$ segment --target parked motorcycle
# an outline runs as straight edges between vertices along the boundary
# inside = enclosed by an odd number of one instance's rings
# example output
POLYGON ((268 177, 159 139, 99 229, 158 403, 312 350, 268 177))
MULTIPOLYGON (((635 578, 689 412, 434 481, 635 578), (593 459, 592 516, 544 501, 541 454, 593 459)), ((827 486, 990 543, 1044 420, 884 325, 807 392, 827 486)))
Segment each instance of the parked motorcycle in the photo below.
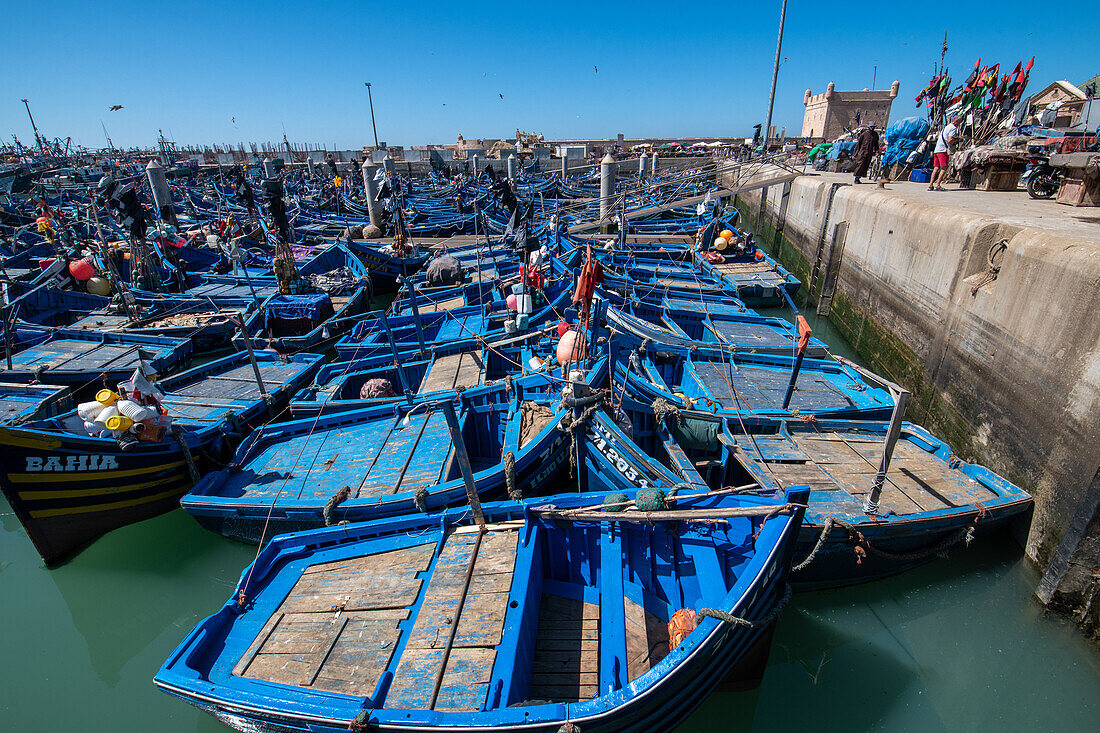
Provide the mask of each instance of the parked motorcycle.
POLYGON ((1049 157, 1046 153, 1033 153, 1030 158, 1030 167, 1023 175, 1029 195, 1035 199, 1050 199, 1057 193, 1062 177, 1061 171, 1050 164, 1049 157))

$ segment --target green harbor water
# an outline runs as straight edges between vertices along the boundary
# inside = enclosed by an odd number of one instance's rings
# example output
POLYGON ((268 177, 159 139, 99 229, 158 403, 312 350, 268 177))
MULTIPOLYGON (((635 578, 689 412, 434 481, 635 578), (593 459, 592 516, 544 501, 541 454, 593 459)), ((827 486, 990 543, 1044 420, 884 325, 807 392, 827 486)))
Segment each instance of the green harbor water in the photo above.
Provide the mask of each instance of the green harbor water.
MULTIPOLYGON (((796 595, 780 619, 762 686, 749 692, 716 691, 679 730, 683 731, 991 731, 1084 731, 1100 729, 1100 652, 1067 621, 1044 611, 1031 595, 1039 576, 1010 537, 1001 535, 901 576, 847 589, 796 595)), ((0 731, 110 733, 140 731, 201 733, 228 730, 213 718, 156 690, 150 680, 160 664, 198 621, 224 604, 255 549, 205 532, 181 510, 108 534, 56 569, 45 568, 7 503, 0 500, 0 727, 0 731)), ((848 356, 828 324, 810 319, 817 335, 848 356)))

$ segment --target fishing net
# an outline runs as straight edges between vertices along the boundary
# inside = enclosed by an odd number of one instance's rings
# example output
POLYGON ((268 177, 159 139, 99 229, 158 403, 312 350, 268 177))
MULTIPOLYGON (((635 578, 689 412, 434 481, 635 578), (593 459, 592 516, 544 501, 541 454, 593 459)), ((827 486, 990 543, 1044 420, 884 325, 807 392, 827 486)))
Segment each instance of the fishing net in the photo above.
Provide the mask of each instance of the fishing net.
POLYGON ((521 408, 520 447, 522 448, 542 431, 552 421, 554 416, 552 410, 546 406, 531 402, 523 402, 521 408))
POLYGON ((382 378, 374 378, 366 381, 360 389, 360 399, 374 399, 389 398, 397 396, 396 392, 393 385, 389 380, 382 378))
POLYGON ((426 280, 429 285, 434 286, 449 285, 461 282, 463 275, 463 268, 459 260, 451 256, 443 256, 433 259, 426 268, 426 280))

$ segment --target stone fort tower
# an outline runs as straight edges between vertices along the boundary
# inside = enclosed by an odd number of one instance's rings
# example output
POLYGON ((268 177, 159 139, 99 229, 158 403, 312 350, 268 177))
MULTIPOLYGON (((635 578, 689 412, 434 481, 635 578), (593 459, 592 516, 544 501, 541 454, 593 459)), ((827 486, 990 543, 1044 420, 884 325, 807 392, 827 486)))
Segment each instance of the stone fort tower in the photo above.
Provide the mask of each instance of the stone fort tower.
POLYGON ((899 82, 895 80, 889 90, 875 91, 836 91, 833 82, 828 83, 825 93, 814 95, 807 89, 804 96, 805 112, 802 133, 803 137, 834 139, 848 130, 853 130, 874 121, 881 130, 888 124, 892 102, 898 93, 899 82))

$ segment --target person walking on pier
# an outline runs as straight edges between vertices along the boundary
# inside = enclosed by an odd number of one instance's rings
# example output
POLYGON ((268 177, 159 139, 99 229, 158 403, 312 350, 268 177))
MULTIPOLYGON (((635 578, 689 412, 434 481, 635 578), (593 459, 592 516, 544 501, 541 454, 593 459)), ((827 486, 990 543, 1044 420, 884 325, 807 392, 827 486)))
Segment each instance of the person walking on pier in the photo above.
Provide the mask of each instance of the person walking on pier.
POLYGON ((927 190, 944 190, 942 183, 946 179, 949 160, 949 154, 954 145, 958 131, 955 122, 960 119, 962 115, 957 115, 951 118, 937 137, 933 155, 933 171, 929 185, 927 190))
POLYGON ((865 176, 874 158, 879 153, 879 138, 875 122, 871 121, 859 136, 854 156, 855 167, 854 172, 854 184, 862 183, 861 178, 865 176))

